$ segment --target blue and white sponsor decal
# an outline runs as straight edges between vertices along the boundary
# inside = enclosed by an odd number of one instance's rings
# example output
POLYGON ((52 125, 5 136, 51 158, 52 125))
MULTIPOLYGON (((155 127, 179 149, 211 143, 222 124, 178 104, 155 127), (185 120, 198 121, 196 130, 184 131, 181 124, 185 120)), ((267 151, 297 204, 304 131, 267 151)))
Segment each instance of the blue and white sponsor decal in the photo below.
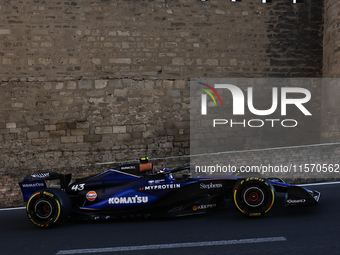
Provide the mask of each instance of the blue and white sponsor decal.
POLYGON ((35 182, 23 182, 19 183, 19 184, 22 189, 23 197, 24 197, 24 201, 28 201, 32 194, 41 189, 47 188, 46 187, 46 185, 44 181, 37 181, 35 182))
POLYGON ((113 197, 108 200, 108 203, 111 204, 144 204, 148 203, 149 197, 150 196, 142 196, 134 195, 136 196, 128 197, 113 197))
POLYGON ((148 183, 150 185, 157 185, 165 183, 165 179, 155 179, 157 180, 151 179, 153 180, 149 180, 148 183))
POLYGON ((103 209, 119 207, 129 207, 142 206, 155 201, 159 199, 158 197, 148 195, 131 189, 130 189, 97 203, 92 205, 80 208, 81 209, 103 209))

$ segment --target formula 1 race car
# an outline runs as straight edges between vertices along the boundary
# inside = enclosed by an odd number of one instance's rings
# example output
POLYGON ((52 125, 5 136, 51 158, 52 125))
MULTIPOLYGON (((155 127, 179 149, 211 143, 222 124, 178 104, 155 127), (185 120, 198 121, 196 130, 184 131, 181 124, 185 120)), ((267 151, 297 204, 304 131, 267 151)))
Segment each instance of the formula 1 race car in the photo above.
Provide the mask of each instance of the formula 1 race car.
POLYGON ((319 192, 288 184, 277 178, 243 177, 234 175, 222 176, 208 176, 191 178, 189 166, 172 169, 163 169, 155 173, 153 171, 153 164, 149 162, 147 158, 142 158, 139 164, 130 164, 117 167, 97 175, 77 180, 69 185, 71 178, 71 174, 60 174, 53 172, 29 175, 25 177, 23 182, 19 182, 24 199, 27 203, 27 215, 31 222, 40 228, 47 228, 58 224, 70 216, 79 219, 92 220, 131 216, 162 217, 171 217, 198 214, 202 214, 223 204, 226 199, 232 199, 237 209, 243 214, 250 216, 260 216, 269 212, 274 204, 275 192, 286 192, 285 200, 286 206, 310 206, 317 205, 320 197, 319 192), (58 180, 60 188, 47 188, 46 183, 50 180, 58 180), (174 177, 175 173, 187 170, 179 177, 174 177))

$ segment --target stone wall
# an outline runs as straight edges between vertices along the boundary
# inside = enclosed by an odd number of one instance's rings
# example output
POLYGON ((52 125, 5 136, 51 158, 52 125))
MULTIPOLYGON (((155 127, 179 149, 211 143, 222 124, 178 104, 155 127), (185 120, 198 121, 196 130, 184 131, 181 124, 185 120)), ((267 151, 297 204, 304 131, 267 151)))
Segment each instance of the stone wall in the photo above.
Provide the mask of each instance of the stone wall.
POLYGON ((173 0, 127 1, 123 0, 63 1, 28 0, 24 1, 0 1, 0 148, 1 174, 0 189, 2 196, 0 206, 15 206, 21 197, 17 182, 26 174, 36 171, 52 169, 67 172, 76 171, 79 176, 103 170, 89 166, 99 162, 111 162, 133 160, 141 156, 161 158, 189 154, 189 78, 214 77, 322 77, 322 18, 323 6, 321 1, 306 0, 304 4, 294 4, 289 0, 277 0, 263 5, 260 0, 245 0, 235 3, 223 0, 200 1, 192 0, 173 0))
POLYGON ((145 156, 154 157, 175 156, 189 154, 189 91, 185 80, 149 80, 113 79, 111 80, 87 80, 60 82, 3 82, 0 87, 1 109, 1 119, 7 122, 0 122, 0 147, 2 151, 0 156, 1 162, 0 172, 16 171, 24 169, 48 169, 58 167, 72 167, 101 162, 108 162, 130 160, 145 156))
POLYGON ((263 5, 261 0, 245 0, 241 2, 233 3, 228 0, 215 0, 202 2, 194 0, 175 0, 127 1, 123 0, 65 1, 49 1, 30 0, 26 1, 3 1, 0 6, 0 50, 1 80, 40 81, 75 80, 93 77, 97 79, 106 78, 135 78, 180 79, 206 77, 265 77, 269 76, 282 77, 320 77, 322 73, 322 16, 323 8, 322 1, 307 0, 302 4, 293 4, 291 0, 276 0, 263 5))
POLYGON ((324 51, 323 60, 323 76, 326 78, 339 78, 340 76, 339 69, 340 65, 339 58, 340 53, 339 52, 340 43, 338 39, 339 39, 338 26, 339 26, 338 22, 338 18, 340 11, 340 2, 335 0, 324 0, 324 8, 325 12, 324 17, 324 33, 323 42, 324 46, 323 51, 324 51))
MULTIPOLYGON (((335 0, 325 0, 324 31, 324 38, 323 40, 324 44, 323 67, 323 76, 326 78, 340 78, 340 55, 339 51, 340 47, 340 39, 338 18, 340 14, 340 2, 335 0)), ((340 93, 340 86, 339 81, 335 80, 333 82, 323 86, 322 96, 323 96, 322 100, 323 104, 322 109, 323 120, 321 128, 321 138, 323 142, 329 142, 340 141, 339 123, 340 123, 339 115, 340 113, 338 105, 340 93)))

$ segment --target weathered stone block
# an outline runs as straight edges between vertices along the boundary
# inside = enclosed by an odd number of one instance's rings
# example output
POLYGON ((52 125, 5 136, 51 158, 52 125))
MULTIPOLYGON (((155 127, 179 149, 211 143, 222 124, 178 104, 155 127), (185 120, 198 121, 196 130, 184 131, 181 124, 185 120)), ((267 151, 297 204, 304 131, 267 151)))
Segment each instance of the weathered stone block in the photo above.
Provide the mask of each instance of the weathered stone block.
POLYGON ((66 130, 59 130, 55 131, 51 131, 49 132, 51 137, 66 136, 66 130))
POLYGON ((106 87, 107 85, 108 80, 95 80, 95 89, 102 89, 106 87))
POLYGON ((180 90, 168 90, 167 93, 168 96, 173 97, 180 97, 180 90))
POLYGON ((74 98, 70 97, 63 97, 62 100, 63 103, 66 104, 73 104, 74 100, 74 98))
POLYGON ((57 131, 62 130, 66 130, 67 128, 67 123, 65 122, 61 123, 56 124, 56 129, 57 131))
POLYGON ((5 35, 10 34, 10 31, 12 30, 8 29, 0 29, 0 35, 5 35))
POLYGON ((128 89, 115 89, 114 91, 114 95, 120 97, 126 97, 128 93, 128 89))
POLYGON ((77 136, 77 142, 79 143, 83 143, 84 141, 84 136, 80 135, 82 136, 77 136))
POLYGON ((174 82, 170 80, 164 80, 162 86, 163 84, 163 88, 170 89, 174 88, 173 87, 174 82))
POLYGON ((80 89, 91 89, 92 87, 92 80, 81 80, 78 82, 79 88, 80 89))
POLYGON ((45 131, 51 131, 56 130, 56 125, 45 125, 44 128, 45 131))
POLYGON ((60 101, 52 101, 52 106, 56 106, 55 107, 60 105, 60 101))
POLYGON ((219 10, 215 10, 216 15, 217 14, 224 15, 225 13, 225 11, 219 10))
POLYGON ((213 66, 217 66, 218 64, 218 60, 216 59, 207 59, 205 62, 206 65, 213 66))
POLYGON ((131 138, 132 140, 141 139, 143 138, 142 133, 143 132, 135 132, 131 133, 131 138))
POLYGON ((61 143, 76 143, 77 141, 77 137, 75 136, 62 136, 61 139, 61 143))
POLYGON ((34 132, 34 131, 39 132, 44 130, 44 126, 42 125, 39 125, 35 126, 31 126, 29 127, 29 131, 34 132))
POLYGON ((121 30, 117 31, 119 37, 120 36, 130 36, 130 32, 128 31, 119 31, 121 30))
POLYGON ((71 122, 73 123, 67 123, 68 130, 69 129, 76 129, 77 127, 77 123, 75 122, 71 122))
POLYGON ((237 66, 237 59, 230 59, 230 65, 235 66, 237 66))
POLYGON ((44 84, 44 89, 47 90, 51 90, 52 88, 52 84, 49 82, 48 82, 44 84))
POLYGON ((112 127, 113 126, 108 126, 104 127, 96 127, 95 130, 95 134, 109 134, 113 132, 112 127))
POLYGON ((79 129, 88 129, 90 126, 89 122, 77 122, 76 127, 79 129))
POLYGON ((183 58, 174 58, 172 61, 172 65, 181 66, 185 65, 185 63, 183 58))
POLYGON ((75 90, 77 86, 76 82, 74 81, 68 81, 66 87, 66 89, 73 90, 75 90))
POLYGON ((16 128, 16 123, 6 123, 6 128, 10 129, 15 128, 16 128))
POLYGON ((112 128, 112 132, 115 133, 126 133, 126 126, 113 126, 112 128))
POLYGON ((106 93, 105 92, 104 90, 94 90, 92 91, 86 92, 86 96, 91 97, 95 97, 102 96, 106 93))
POLYGON ((143 138, 153 138, 155 136, 155 132, 152 130, 148 130, 144 132, 143 133, 143 138))
POLYGON ((133 85, 132 81, 134 80, 131 79, 122 79, 124 86, 127 87, 128 86, 129 87, 133 85))
POLYGON ((110 63, 115 64, 131 64, 131 62, 132 62, 130 58, 110 58, 109 61, 110 63))
POLYGON ((185 89, 186 85, 186 81, 184 80, 176 80, 175 83, 175 88, 178 89, 185 89))
POLYGON ((32 145, 37 146, 41 146, 46 145, 46 139, 44 138, 41 138, 37 139, 32 139, 32 145))
POLYGON ((119 134, 117 135, 117 139, 118 141, 127 140, 131 140, 131 134, 130 133, 126 133, 124 134, 119 134))
POLYGON ((3 58, 2 60, 2 64, 5 65, 11 65, 12 63, 12 59, 10 58, 3 58))
POLYGON ((28 132, 27 135, 27 139, 29 139, 30 140, 39 138, 39 132, 28 132))
POLYGON ((17 103, 12 103, 12 107, 16 108, 20 108, 24 106, 25 105, 21 102, 15 102, 17 103))
POLYGON ((10 133, 12 134, 8 133, 4 133, 3 135, 3 139, 7 141, 12 140, 16 140, 17 138, 17 134, 15 133, 10 133))
POLYGON ((46 138, 50 137, 50 131, 43 131, 39 132, 40 139, 41 138, 46 138))
POLYGON ((163 148, 173 148, 173 143, 171 142, 163 142, 165 143, 161 143, 160 146, 163 148))
POLYGON ((22 133, 22 128, 11 128, 10 131, 10 133, 18 133, 16 134, 22 133))
POLYGON ((133 125, 132 128, 133 132, 137 132, 146 131, 146 125, 142 124, 143 125, 133 125))
POLYGON ((0 134, 9 134, 9 130, 11 129, 0 129, 0 134))
POLYGON ((108 83, 110 87, 118 88, 122 88, 123 87, 122 80, 118 79, 112 79, 114 80, 109 80, 108 83))
POLYGON ((102 140, 102 136, 100 135, 85 135, 84 138, 84 142, 100 142, 102 140))
POLYGON ((50 58, 38 58, 38 63, 46 66, 52 64, 52 59, 50 58))
POLYGON ((62 82, 58 82, 55 87, 56 87, 57 90, 59 90, 63 89, 64 85, 64 83, 62 82))
POLYGON ((71 131, 71 135, 74 136, 79 136, 88 135, 89 133, 89 129, 72 129, 71 131))

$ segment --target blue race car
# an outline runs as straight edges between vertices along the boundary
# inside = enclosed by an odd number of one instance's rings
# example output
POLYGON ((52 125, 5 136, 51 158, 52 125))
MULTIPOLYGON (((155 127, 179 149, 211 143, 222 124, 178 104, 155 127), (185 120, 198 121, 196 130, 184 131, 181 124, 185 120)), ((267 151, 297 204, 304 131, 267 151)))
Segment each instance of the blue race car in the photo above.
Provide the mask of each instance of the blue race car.
POLYGON ((87 220, 108 219, 118 217, 140 216, 151 217, 172 217, 205 213, 224 204, 225 199, 232 199, 237 209, 243 214, 250 216, 262 216, 271 210, 275 200, 275 192, 281 192, 286 193, 285 202, 287 206, 310 206, 317 205, 320 197, 319 192, 288 184, 278 178, 246 177, 233 175, 223 176, 208 176, 192 178, 190 174, 191 167, 187 166, 174 169, 163 169, 155 173, 153 171, 153 164, 146 158, 142 158, 139 164, 132 164, 120 166, 104 172, 100 174, 77 180, 70 184, 72 174, 61 174, 50 172, 29 175, 25 177, 23 182, 19 182, 24 199, 27 203, 27 215, 31 222, 38 227, 45 228, 55 226, 69 217, 87 220), (46 183, 52 180, 59 180, 59 188, 48 188, 46 183), (180 171, 186 171, 180 177, 176 177, 180 171))

